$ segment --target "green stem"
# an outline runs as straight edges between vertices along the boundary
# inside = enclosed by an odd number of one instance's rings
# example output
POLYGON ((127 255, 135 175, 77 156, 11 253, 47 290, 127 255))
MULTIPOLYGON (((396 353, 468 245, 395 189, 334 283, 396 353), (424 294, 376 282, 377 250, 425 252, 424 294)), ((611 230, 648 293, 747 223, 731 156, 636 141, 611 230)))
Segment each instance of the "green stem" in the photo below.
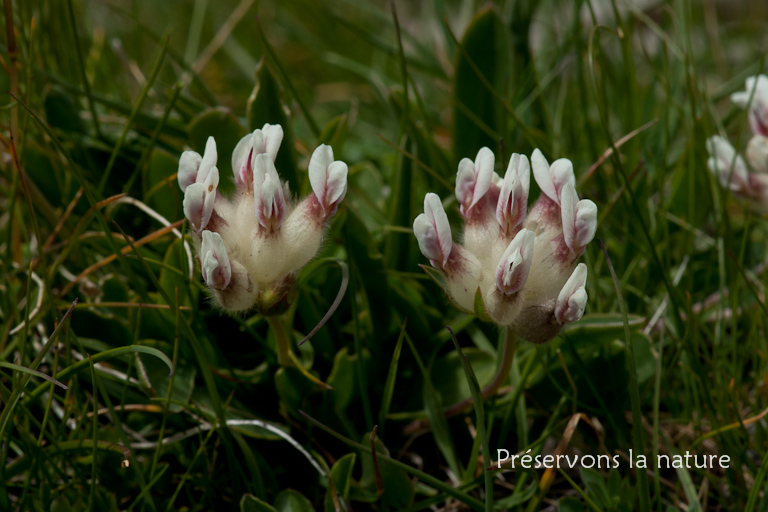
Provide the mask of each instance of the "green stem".
POLYGON ((295 364, 296 358, 291 348, 290 343, 283 325, 279 318, 280 317, 270 316, 266 318, 275 336, 277 348, 278 363, 283 367, 294 366, 298 366, 295 364))
MULTIPOLYGON (((505 332, 505 338, 501 361, 498 371, 491 382, 482 389, 481 394, 484 400, 495 394, 508 377, 511 369, 514 358, 516 342, 516 334, 508 327, 505 332)), ((472 397, 468 397, 444 410, 445 416, 448 417, 454 416, 462 412, 473 403, 472 397)))

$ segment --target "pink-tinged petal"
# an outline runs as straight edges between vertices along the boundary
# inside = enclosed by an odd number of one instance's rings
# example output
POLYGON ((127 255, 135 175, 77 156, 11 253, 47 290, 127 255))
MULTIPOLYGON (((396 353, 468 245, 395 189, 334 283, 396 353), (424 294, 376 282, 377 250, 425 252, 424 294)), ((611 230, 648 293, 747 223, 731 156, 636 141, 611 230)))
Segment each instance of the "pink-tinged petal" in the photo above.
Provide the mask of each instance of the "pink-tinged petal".
POLYGON ((201 257, 201 264, 203 277, 207 285, 215 289, 222 290, 226 288, 231 281, 231 267, 228 255, 222 239, 219 233, 204 230, 202 234, 201 257))
POLYGON ((587 301, 587 294, 585 288, 587 277, 587 266, 583 263, 579 263, 559 294, 557 298, 554 311, 557 322, 561 324, 571 323, 579 320, 583 316, 587 301))
POLYGON ((456 196, 461 206, 460 208, 463 215, 466 215, 473 206, 479 202, 489 189, 493 178, 495 161, 495 157, 492 151, 488 147, 483 147, 479 151, 474 162, 466 158, 460 161, 456 179, 456 196))
POLYGON ((749 142, 746 151, 746 158, 750 165, 756 172, 764 174, 768 173, 768 137, 760 135, 754 135, 749 142))
POLYGON ((253 184, 256 216, 259 224, 270 232, 276 232, 282 224, 285 213, 285 200, 283 188, 273 162, 267 152, 255 156, 253 184))
POLYGON ((314 193, 323 210, 326 219, 334 215, 339 204, 346 194, 348 169, 347 164, 341 161, 334 161, 332 147, 322 144, 315 150, 310 160, 308 171, 311 185, 314 193))
POLYGON ((432 192, 425 195, 424 212, 415 219, 413 227, 421 253, 430 260, 431 264, 437 268, 443 268, 447 262, 453 245, 451 229, 446 213, 438 196, 432 192))
POLYGON ((707 162, 708 168, 717 176, 719 181, 723 187, 730 187, 730 189, 735 191, 744 190, 749 180, 749 174, 745 162, 741 156, 737 154, 735 150, 728 140, 720 136, 714 136, 707 139, 706 146, 710 157, 707 162))
POLYGON ((217 165, 217 149, 215 141, 213 137, 209 136, 207 140, 205 150, 202 158, 196 180, 197 183, 205 182, 207 179, 210 172, 217 165))
POLYGON ((563 189, 561 195, 562 204, 561 209, 563 233, 566 245, 574 255, 579 256, 584 252, 585 247, 594 237, 597 225, 597 208, 594 202, 587 200, 579 200, 574 186, 569 183, 563 189))
POLYGON ((496 218, 505 234, 510 234, 515 227, 522 223, 527 212, 527 205, 530 180, 530 165, 526 155, 513 154, 511 158, 503 181, 497 205, 496 218))
POLYGON ((232 166, 235 183, 239 189, 252 187, 253 178, 252 159, 251 157, 253 148, 252 140, 253 135, 249 133, 240 140, 233 151, 232 158, 232 166))
POLYGON ((191 151, 184 151, 179 160, 179 166, 177 176, 179 185, 182 191, 185 191, 188 186, 196 182, 197 175, 203 158, 197 152, 191 151))
POLYGON ((520 291, 526 283, 533 260, 533 256, 535 241, 535 233, 526 229, 522 229, 510 243, 501 258, 496 270, 496 287, 503 293, 507 295, 511 295, 520 291))

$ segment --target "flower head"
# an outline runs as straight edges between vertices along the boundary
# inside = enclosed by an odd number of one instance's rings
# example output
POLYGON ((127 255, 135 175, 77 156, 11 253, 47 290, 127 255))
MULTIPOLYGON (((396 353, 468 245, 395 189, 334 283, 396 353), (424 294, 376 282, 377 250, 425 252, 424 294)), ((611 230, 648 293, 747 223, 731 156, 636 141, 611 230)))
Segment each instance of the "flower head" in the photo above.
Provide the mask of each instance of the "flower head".
POLYGON ((454 243, 448 218, 439 197, 431 192, 425 196, 424 213, 416 217, 413 228, 422 253, 429 259, 433 269, 425 268, 445 290, 450 300, 460 309, 512 329, 528 341, 542 343, 555 337, 563 325, 580 319, 586 306, 586 265, 575 263, 594 236, 597 224, 597 207, 592 201, 578 199, 572 163, 563 158, 550 165, 539 150, 534 151, 530 163, 525 155, 513 154, 503 179, 493 175, 494 156, 488 148, 482 148, 473 162, 466 158, 460 162, 456 180, 456 197, 464 222, 463 243, 454 243), (542 193, 529 213, 527 208, 531 168, 542 193))
POLYGON ((199 257, 203 278, 212 296, 222 308, 231 312, 245 311, 255 308, 264 315, 282 313, 293 297, 297 272, 315 256, 323 239, 329 221, 347 191, 347 164, 334 160, 331 146, 322 145, 315 150, 309 164, 309 178, 314 192, 300 201, 293 201, 285 183, 281 181, 274 163, 283 135, 282 126, 268 124, 241 139, 233 152, 232 162, 237 192, 229 199, 217 192, 219 177, 215 140, 209 137, 203 157, 192 151, 185 151, 179 161, 179 184, 184 193, 184 212, 192 227, 192 237, 199 257))

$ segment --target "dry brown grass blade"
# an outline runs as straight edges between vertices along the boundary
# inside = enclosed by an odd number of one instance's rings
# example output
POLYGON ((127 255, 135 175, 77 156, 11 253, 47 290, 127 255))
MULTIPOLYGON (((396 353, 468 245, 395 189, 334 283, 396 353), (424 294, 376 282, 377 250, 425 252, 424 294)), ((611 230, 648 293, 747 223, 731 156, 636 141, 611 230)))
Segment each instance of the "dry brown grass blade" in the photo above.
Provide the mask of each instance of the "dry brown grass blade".
MULTIPOLYGON (((117 254, 111 254, 87 268, 82 272, 72 281, 65 286, 59 294, 59 297, 62 297, 69 293, 77 284, 89 275, 99 269, 109 264, 117 258, 117 254)), ((137 248, 147 244, 169 233, 174 229, 182 225, 185 219, 181 219, 168 226, 154 232, 136 241, 133 245, 137 248)), ((131 246, 126 246, 119 251, 124 255, 132 251, 131 246)))
MULTIPOLYGON (((601 155, 598 159, 581 179, 580 185, 587 181, 594 173, 606 160, 612 156, 614 148, 608 147, 601 155)), ((643 131, 649 128, 658 122, 658 119, 653 119, 644 125, 634 130, 618 140, 614 144, 617 150, 624 144, 643 131)))
POLYGON ((64 213, 44 244, 43 249, 47 250, 51 245, 63 227, 65 222, 69 217, 82 196, 84 191, 84 190, 81 186, 67 207, 64 213))
MULTIPOLYGON (((88 303, 83 302, 78 304, 77 309, 96 307, 125 308, 137 308, 160 309, 172 309, 170 305, 164 304, 141 303, 135 302, 110 302, 88 303)), ((179 310, 190 311, 192 308, 185 306, 179 306, 179 310)))

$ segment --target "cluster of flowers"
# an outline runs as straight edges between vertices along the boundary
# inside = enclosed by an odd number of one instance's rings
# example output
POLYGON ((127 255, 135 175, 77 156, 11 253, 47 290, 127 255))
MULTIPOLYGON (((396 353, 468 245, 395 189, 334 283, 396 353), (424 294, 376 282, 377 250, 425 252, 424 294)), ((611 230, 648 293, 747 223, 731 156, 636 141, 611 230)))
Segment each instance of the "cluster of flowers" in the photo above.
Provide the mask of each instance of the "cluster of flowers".
POLYGON ((575 178, 572 161, 560 158, 550 165, 538 148, 533 152, 530 163, 525 155, 513 154, 503 179, 494 172, 495 156, 489 148, 481 148, 474 162, 466 158, 460 162, 456 179, 455 195, 464 221, 463 243, 453 242, 451 228, 440 198, 434 193, 426 194, 423 212, 415 219, 413 227, 421 251, 435 269, 424 267, 444 289, 448 297, 457 308, 511 329, 528 342, 542 343, 553 339, 565 324, 580 320, 587 302, 586 289, 587 269, 585 264, 576 262, 594 236, 597 224, 597 207, 592 201, 579 198, 575 188, 575 178), (542 193, 529 213, 527 208, 531 167, 542 193))
POLYGON ((208 138, 203 156, 193 151, 185 151, 179 160, 178 183, 184 194, 183 207, 201 267, 203 279, 216 303, 228 312, 242 312, 253 308, 265 315, 280 314, 290 304, 295 288, 296 273, 315 256, 323 239, 329 219, 336 213, 339 204, 346 194, 348 167, 343 161, 334 161, 331 146, 320 145, 310 159, 308 173, 313 193, 294 204, 286 183, 281 182, 274 164, 283 136, 282 126, 267 124, 241 139, 232 154, 232 166, 237 190, 233 198, 223 197, 217 190, 219 182, 216 144, 213 137, 208 138))
POLYGON ((748 110, 748 120, 753 133, 746 149, 746 159, 753 172, 749 171, 745 162, 728 140, 720 136, 713 136, 707 140, 707 149, 710 156, 707 163, 711 172, 715 173, 723 187, 728 188, 736 195, 750 202, 758 213, 768 214, 768 76, 760 75, 746 78, 746 90, 731 94, 731 100, 738 106, 748 110))

